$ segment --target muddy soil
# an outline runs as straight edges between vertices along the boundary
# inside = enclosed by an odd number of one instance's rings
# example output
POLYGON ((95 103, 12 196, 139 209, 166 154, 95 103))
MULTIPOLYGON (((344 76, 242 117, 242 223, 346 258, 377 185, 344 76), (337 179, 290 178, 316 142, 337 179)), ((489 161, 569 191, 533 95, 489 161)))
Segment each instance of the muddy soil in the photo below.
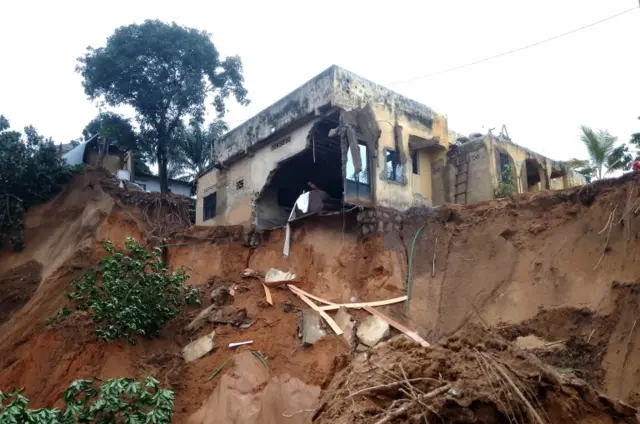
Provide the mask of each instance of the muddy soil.
MULTIPOLYGON (((307 220, 293 227, 290 257, 283 257, 284 230, 273 230, 250 238, 240 227, 188 227, 184 221, 185 199, 145 193, 122 192, 104 171, 91 171, 80 176, 55 199, 28 212, 26 219, 25 251, 18 253, 0 252, 0 359, 0 390, 23 386, 34 407, 61 405, 60 394, 74 379, 98 376, 102 378, 154 376, 176 391, 175 422, 185 422, 212 397, 222 377, 235 371, 231 367, 209 382, 207 378, 234 354, 227 343, 248 340, 267 360, 270 378, 287 376, 313 388, 328 389, 337 373, 346 368, 354 355, 342 338, 331 334, 310 347, 300 346, 297 328, 299 310, 307 306, 283 288, 272 289, 274 306, 266 304, 261 283, 240 277, 247 266, 263 276, 270 267, 295 273, 302 289, 335 302, 381 300, 406 294, 407 264, 415 231, 424 226, 413 251, 412 294, 408 317, 400 303, 379 310, 416 331, 433 344, 473 325, 500 333, 508 344, 531 334, 547 343, 561 342, 561 349, 540 348, 526 351, 552 366, 551 393, 569 391, 574 396, 585 397, 585 408, 597 416, 611 409, 598 409, 590 390, 563 383, 580 377, 608 396, 637 404, 640 400, 640 330, 636 324, 640 287, 640 229, 638 180, 624 179, 558 192, 544 192, 470 205, 443 206, 433 213, 406 216, 400 233, 393 232, 362 239, 355 226, 347 226, 341 216, 307 220), (63 295, 70 282, 101 256, 100 243, 110 238, 119 247, 129 235, 151 246, 168 245, 165 256, 171 268, 183 266, 192 274, 188 283, 200 288, 207 308, 211 291, 222 286, 235 288, 227 307, 246 310, 249 328, 208 322, 194 332, 184 328, 202 309, 187 308, 184 316, 171 322, 156 340, 142 340, 134 346, 124 342, 107 343, 96 340, 85 315, 75 314, 66 321, 52 326, 46 321, 67 303, 63 295), (188 342, 216 330, 216 347, 209 355, 185 365, 180 352, 188 342)), ((441 353, 415 352, 411 354, 434 361, 441 353)), ((495 404, 486 406, 488 417, 498 417, 495 404)), ((367 316, 365 311, 353 311, 357 321, 367 316)), ((407 350, 410 346, 395 341, 390 346, 407 350)), ((518 357, 521 353, 506 347, 503 351, 518 357)), ((561 405, 567 400, 557 393, 561 405)))

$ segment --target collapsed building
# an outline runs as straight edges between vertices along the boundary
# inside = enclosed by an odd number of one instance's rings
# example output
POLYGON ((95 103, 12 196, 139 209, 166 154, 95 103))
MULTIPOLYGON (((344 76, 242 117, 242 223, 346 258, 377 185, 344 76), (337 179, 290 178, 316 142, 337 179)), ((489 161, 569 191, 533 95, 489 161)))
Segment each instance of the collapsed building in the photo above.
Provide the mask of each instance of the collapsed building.
POLYGON ((492 199, 504 175, 511 175, 513 192, 521 193, 546 189, 561 189, 585 183, 582 176, 567 169, 564 165, 512 143, 506 135, 495 136, 490 133, 470 138, 458 137, 448 127, 447 118, 424 105, 336 66, 332 66, 291 93, 225 135, 215 146, 213 165, 198 177, 196 223, 206 225, 241 225, 248 228, 263 229, 285 225, 291 218, 296 205, 303 215, 313 212, 347 210, 356 206, 364 208, 386 208, 403 211, 413 206, 436 206, 446 203, 470 203, 492 199), (513 172, 504 173, 508 164, 513 172), (301 195, 311 192, 300 201, 301 195))

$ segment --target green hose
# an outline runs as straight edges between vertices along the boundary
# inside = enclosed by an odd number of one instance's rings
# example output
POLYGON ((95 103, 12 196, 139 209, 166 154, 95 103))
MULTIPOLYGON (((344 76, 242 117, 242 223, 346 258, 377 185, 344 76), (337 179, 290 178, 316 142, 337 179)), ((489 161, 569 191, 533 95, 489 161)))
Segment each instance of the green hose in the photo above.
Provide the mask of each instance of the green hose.
POLYGON ((413 239, 409 256, 408 266, 407 289, 407 298, 405 306, 405 315, 408 315, 410 298, 411 298, 411 282, 412 268, 413 254, 416 241, 419 235, 425 226, 426 225, 422 225, 416 232, 413 239))

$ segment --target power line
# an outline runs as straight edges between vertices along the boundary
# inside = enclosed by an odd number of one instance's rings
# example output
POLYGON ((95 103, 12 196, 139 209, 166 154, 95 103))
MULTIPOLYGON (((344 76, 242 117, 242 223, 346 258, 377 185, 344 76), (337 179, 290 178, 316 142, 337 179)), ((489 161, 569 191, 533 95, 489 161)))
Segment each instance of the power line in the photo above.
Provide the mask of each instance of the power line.
POLYGON ((640 3, 639 6, 624 11, 595 22, 586 25, 558 35, 530 44, 491 56, 472 62, 428 74, 394 82, 386 85, 392 85, 401 84, 415 80, 424 79, 464 68, 482 63, 491 60, 514 53, 533 47, 543 44, 597 25, 623 15, 639 8, 640 8, 640 3))

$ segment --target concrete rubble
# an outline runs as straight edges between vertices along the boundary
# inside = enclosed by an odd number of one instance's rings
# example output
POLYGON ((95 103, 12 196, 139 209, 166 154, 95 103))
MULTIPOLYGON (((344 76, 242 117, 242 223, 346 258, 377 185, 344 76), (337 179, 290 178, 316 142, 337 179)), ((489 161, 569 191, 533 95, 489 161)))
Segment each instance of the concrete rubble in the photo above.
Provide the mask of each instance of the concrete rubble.
POLYGON ((352 317, 347 311, 348 310, 344 307, 339 308, 335 317, 336 324, 343 330, 343 336, 350 346, 353 341, 354 323, 352 317))
POLYGON ((302 342, 303 345, 309 345, 313 344, 318 340, 326 335, 326 331, 322 327, 322 319, 319 313, 312 309, 304 309, 302 312, 301 326, 302 342))
POLYGON ((215 331, 213 331, 209 334, 201 337, 193 342, 184 347, 182 352, 184 360, 188 363, 193 361, 202 357, 208 353, 213 349, 214 345, 215 335, 215 331))
POLYGON ((390 334, 390 327, 387 322, 377 317, 372 315, 363 320, 357 327, 357 336, 361 343, 371 347, 375 346, 378 342, 390 334))

